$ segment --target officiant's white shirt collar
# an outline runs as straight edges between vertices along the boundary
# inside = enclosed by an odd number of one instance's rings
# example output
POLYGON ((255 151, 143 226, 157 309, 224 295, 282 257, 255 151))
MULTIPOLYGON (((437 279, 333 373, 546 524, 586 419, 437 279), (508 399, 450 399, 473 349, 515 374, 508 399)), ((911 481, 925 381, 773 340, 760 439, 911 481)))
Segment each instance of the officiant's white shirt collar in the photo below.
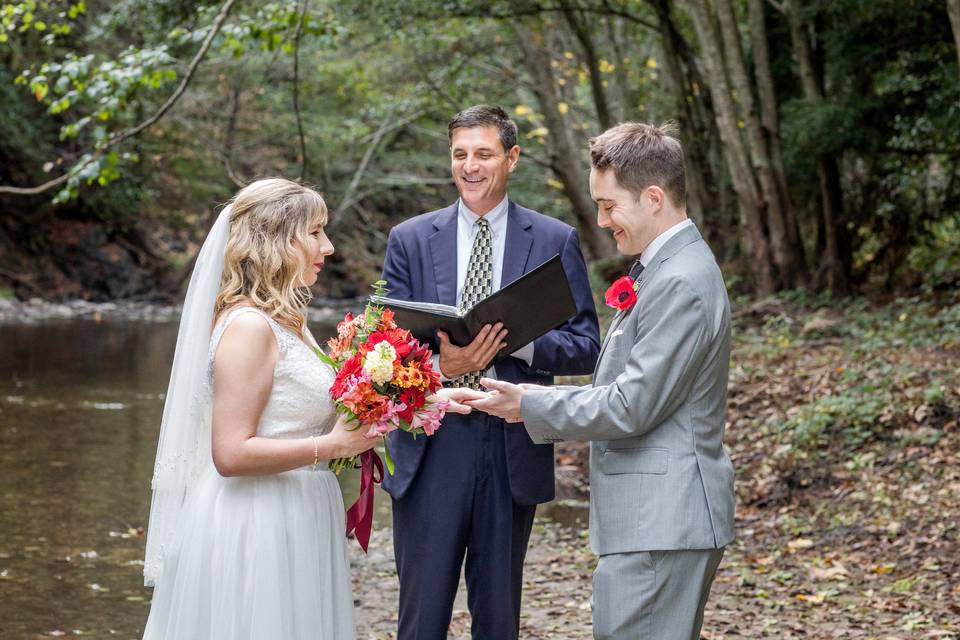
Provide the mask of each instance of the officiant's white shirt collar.
MULTIPOLYGON (((502 237, 506 230, 507 216, 509 205, 509 198, 505 195, 501 202, 483 216, 489 224, 493 238, 502 237)), ((476 233, 478 228, 476 223, 481 217, 466 206, 461 198, 458 202, 458 213, 460 220, 466 224, 466 228, 470 230, 469 235, 472 240, 476 233)))
POLYGON ((664 231, 654 239, 642 253, 639 259, 642 265, 646 268, 660 250, 671 238, 684 229, 694 225, 693 219, 687 218, 664 231))

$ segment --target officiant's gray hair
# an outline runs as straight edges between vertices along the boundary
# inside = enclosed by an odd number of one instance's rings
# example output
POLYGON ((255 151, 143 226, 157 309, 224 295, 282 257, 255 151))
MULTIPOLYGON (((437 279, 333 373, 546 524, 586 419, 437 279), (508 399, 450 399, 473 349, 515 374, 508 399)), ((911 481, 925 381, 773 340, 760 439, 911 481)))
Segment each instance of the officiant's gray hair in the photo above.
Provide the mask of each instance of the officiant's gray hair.
POLYGON ((677 139, 679 128, 674 122, 669 121, 659 126, 636 122, 621 123, 589 140, 592 167, 599 171, 612 169, 618 182, 638 198, 646 187, 655 185, 664 190, 676 207, 685 206, 685 183, 684 156, 681 144, 677 139))
POLYGON ((469 128, 489 126, 496 128, 505 152, 517 145, 518 132, 517 125, 501 107, 488 105, 476 105, 461 111, 453 117, 448 124, 448 138, 451 144, 454 130, 461 128, 469 128))

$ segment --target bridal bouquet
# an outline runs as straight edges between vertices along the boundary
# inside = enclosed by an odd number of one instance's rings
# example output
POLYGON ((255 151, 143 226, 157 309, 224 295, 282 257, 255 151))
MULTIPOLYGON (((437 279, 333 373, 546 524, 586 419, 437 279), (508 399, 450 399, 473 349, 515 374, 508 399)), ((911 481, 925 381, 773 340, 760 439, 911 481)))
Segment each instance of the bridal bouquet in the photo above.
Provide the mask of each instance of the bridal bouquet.
MULTIPOLYGON (((433 370, 430 350, 414 338, 410 332, 397 326, 391 310, 369 302, 362 314, 355 317, 348 312, 337 328, 337 336, 327 342, 328 354, 318 349, 318 356, 337 372, 330 391, 337 408, 356 428, 365 430, 368 438, 384 438, 384 454, 387 470, 392 476, 394 465, 384 436, 396 429, 402 429, 413 434, 430 436, 438 429, 447 407, 447 402, 430 402, 427 398, 441 387, 439 372, 433 370)), ((361 546, 366 550, 372 516, 373 486, 383 479, 383 465, 376 453, 371 450, 357 456, 331 460, 328 466, 337 474, 348 468, 361 468, 361 495, 347 513, 347 533, 356 529, 361 546)), ((385 281, 379 281, 373 286, 377 295, 384 295, 385 281)))

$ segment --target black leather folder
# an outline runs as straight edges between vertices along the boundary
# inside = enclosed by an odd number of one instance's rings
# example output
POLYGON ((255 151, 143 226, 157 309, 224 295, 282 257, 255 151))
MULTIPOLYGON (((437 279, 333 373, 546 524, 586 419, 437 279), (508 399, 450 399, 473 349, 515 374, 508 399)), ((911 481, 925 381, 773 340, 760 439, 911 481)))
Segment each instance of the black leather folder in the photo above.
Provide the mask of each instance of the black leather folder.
POLYGON ((378 296, 371 296, 371 302, 394 310, 397 326, 407 329, 419 340, 435 349, 440 346, 435 333, 439 330, 445 331, 454 345, 463 346, 469 344, 485 324, 501 322, 508 331, 505 347, 499 352, 497 359, 505 357, 536 338, 557 327, 576 314, 577 309, 560 256, 556 255, 534 269, 479 302, 465 314, 461 314, 456 308, 448 305, 407 301, 378 296))

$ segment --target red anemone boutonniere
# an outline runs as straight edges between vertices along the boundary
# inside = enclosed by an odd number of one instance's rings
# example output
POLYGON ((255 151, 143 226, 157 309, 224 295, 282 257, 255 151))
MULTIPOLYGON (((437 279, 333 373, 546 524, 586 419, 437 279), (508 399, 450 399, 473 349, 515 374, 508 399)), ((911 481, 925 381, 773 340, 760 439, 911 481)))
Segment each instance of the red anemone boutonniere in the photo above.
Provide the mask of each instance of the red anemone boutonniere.
POLYGON ((614 281, 610 287, 605 291, 605 303, 609 306, 624 312, 631 307, 637 300, 634 280, 629 276, 623 276, 614 281))

